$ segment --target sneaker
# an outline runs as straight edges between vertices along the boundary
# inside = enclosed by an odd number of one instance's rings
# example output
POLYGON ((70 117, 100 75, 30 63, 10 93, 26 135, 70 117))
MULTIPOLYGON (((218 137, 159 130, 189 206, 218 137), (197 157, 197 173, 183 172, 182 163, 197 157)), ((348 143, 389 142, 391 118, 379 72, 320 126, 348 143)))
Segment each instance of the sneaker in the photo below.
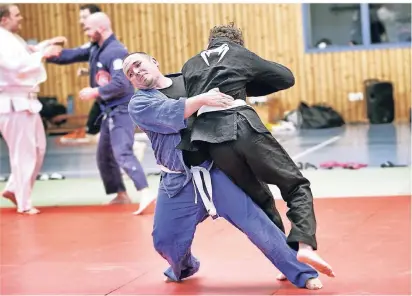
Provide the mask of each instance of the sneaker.
POLYGON ((60 137, 59 141, 64 144, 69 143, 86 143, 90 142, 90 140, 87 136, 86 138, 86 133, 84 128, 79 128, 70 133, 60 137))

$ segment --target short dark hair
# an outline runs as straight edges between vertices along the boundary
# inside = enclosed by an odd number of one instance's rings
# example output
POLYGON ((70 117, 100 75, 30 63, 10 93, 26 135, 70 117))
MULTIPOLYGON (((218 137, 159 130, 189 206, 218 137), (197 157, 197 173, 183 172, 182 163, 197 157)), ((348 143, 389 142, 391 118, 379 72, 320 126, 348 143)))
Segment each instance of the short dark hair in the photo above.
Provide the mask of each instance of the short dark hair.
POLYGON ((3 17, 9 17, 10 15, 10 8, 11 6, 15 6, 15 4, 1 4, 0 7, 0 22, 3 17))
POLYGON ((216 38, 223 37, 227 38, 231 41, 244 47, 244 43, 243 34, 241 30, 241 29, 235 26, 234 22, 231 22, 227 25, 221 25, 213 27, 210 31, 209 38, 209 42, 216 38))
POLYGON ((87 4, 80 6, 80 10, 86 10, 86 9, 90 11, 90 15, 91 14, 95 13, 100 12, 102 11, 100 7, 98 5, 94 4, 87 4))

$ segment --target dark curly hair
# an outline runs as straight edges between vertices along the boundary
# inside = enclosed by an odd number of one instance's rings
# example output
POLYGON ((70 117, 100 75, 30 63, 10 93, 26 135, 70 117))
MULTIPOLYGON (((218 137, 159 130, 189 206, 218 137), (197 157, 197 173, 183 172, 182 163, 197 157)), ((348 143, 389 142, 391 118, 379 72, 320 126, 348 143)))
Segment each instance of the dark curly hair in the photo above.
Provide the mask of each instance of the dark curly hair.
POLYGON ((235 22, 231 22, 227 25, 221 25, 213 27, 210 31, 209 40, 209 44, 213 39, 217 38, 222 37, 228 38, 233 42, 242 46, 244 46, 244 43, 243 34, 240 28, 237 28, 234 23, 235 22))

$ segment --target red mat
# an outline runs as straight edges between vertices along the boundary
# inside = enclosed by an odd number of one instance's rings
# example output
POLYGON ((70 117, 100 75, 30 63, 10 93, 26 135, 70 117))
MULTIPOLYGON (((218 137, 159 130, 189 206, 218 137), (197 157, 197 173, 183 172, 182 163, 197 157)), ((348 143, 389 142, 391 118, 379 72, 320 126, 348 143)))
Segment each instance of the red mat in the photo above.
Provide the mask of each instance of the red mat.
MULTIPOLYGON (((277 282, 275 278, 278 272, 262 254, 238 231, 222 220, 214 221, 209 220, 199 226, 192 249, 201 262, 200 272, 181 284, 164 284, 162 272, 168 265, 153 250, 151 238, 152 216, 135 217, 130 214, 137 206, 79 207, 44 208, 39 216, 20 216, 10 209, 1 209, 1 223, 0 290, 2 295, 31 294, 83 294, 105 295, 168 294, 270 295, 275 294, 351 294, 355 295, 366 294, 411 294, 411 197, 383 197, 375 198, 320 199, 315 201, 318 224, 319 253, 334 267, 337 276, 334 280, 321 275, 325 289, 313 292, 293 287, 289 282, 277 282)), ((285 212, 284 202, 277 201, 281 213, 285 212)))

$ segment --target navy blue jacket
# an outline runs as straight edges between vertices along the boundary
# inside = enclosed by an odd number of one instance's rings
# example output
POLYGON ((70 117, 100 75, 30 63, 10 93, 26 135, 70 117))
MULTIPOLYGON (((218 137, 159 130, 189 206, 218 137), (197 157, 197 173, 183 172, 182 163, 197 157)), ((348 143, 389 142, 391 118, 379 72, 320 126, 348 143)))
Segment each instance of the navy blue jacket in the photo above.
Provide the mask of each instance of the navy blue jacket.
POLYGON ((99 92, 99 96, 98 100, 103 111, 108 107, 113 107, 122 104, 127 104, 130 100, 134 93, 134 88, 122 71, 122 64, 123 58, 129 53, 124 45, 112 34, 100 47, 96 44, 89 43, 77 48, 71 49, 64 49, 59 57, 54 57, 47 60, 47 62, 62 65, 80 62, 89 62, 89 81, 91 87, 97 87, 99 92), (99 86, 96 81, 96 75, 99 70, 104 70, 110 73, 111 79, 110 83, 104 86, 99 86))

